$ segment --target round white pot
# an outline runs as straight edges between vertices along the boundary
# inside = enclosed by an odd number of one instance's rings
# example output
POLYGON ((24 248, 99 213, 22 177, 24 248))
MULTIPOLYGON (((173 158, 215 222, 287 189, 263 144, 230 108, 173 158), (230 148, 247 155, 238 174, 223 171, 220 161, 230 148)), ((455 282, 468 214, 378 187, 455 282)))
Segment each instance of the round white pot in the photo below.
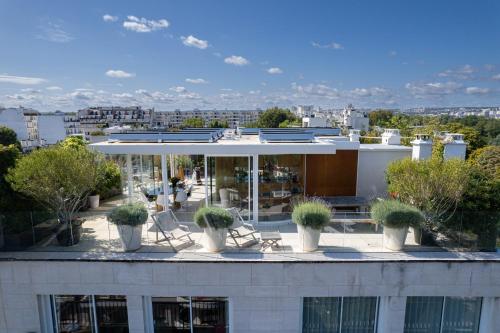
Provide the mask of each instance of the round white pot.
POLYGON ((141 247, 142 231, 142 225, 135 226, 123 225, 117 225, 117 229, 119 234, 121 243, 124 251, 133 251, 138 249, 141 247))
POLYGON ((383 238, 384 247, 391 250, 398 251, 403 249, 406 239, 409 227, 399 228, 393 228, 384 226, 383 233, 384 237, 383 238))
POLYGON ((204 228, 205 240, 205 247, 207 251, 212 252, 219 252, 224 250, 226 242, 227 234, 227 228, 222 229, 204 228))
POLYGON ((301 244, 302 251, 307 252, 311 252, 317 250, 321 233, 321 229, 314 229, 309 227, 305 227, 301 225, 297 225, 299 241, 300 246, 301 244))
POLYGON ((99 203, 100 197, 99 195, 93 195, 88 197, 90 209, 94 209, 99 207, 99 203))

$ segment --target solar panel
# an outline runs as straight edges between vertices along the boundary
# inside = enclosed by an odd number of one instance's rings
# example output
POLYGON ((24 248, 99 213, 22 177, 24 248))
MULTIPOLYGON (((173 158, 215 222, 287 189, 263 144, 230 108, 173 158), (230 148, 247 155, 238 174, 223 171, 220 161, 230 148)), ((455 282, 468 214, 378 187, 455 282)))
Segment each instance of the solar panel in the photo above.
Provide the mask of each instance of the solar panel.
POLYGON ((259 138, 261 142, 314 142, 314 132, 310 131, 300 128, 284 128, 282 129, 260 129, 259 134, 259 138))
POLYGON ((190 128, 177 131, 163 132, 138 132, 116 133, 111 134, 108 141, 133 142, 155 142, 159 143, 166 142, 215 142, 223 136, 223 129, 195 129, 190 128))

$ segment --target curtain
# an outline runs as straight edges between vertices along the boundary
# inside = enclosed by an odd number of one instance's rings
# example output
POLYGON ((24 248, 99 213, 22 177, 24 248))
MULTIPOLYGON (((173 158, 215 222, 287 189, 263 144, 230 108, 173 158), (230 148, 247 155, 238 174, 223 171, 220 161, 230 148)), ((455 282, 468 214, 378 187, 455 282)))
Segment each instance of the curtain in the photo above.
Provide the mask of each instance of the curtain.
POLYGON ((457 332, 464 333, 478 333, 481 307, 481 298, 471 298, 451 297, 447 297, 445 301, 445 307, 444 311, 442 333, 453 333, 457 332))
POLYGON ((375 324, 377 308, 377 297, 344 297, 343 300, 342 323, 342 333, 375 333, 375 324))
POLYGON ((440 333, 441 318, 443 303, 443 297, 407 297, 404 332, 407 333, 440 333))

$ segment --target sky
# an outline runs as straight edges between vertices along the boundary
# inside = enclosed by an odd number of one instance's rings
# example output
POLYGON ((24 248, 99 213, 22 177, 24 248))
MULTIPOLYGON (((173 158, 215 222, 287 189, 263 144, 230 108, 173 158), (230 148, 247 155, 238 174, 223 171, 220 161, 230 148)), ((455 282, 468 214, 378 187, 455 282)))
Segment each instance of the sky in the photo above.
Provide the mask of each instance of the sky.
POLYGON ((74 111, 89 106, 109 105, 154 107, 158 110, 193 109, 250 109, 303 104, 329 108, 341 108, 350 103, 359 108, 402 108, 432 106, 500 106, 500 1, 421 0, 417 1, 376 0, 354 1, 244 0, 164 1, 57 1, 0 0, 0 107, 26 106, 42 111, 74 111))

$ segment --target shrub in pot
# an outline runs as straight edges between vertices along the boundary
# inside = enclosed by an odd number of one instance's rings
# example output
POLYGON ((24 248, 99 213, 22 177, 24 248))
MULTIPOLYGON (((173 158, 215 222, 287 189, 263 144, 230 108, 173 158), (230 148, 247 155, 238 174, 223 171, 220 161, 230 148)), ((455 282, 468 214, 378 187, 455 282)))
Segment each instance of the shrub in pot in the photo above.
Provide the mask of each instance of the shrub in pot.
POLYGON ((319 241, 322 228, 330 222, 331 216, 331 211, 327 204, 319 200, 313 200, 300 203, 294 206, 292 214, 292 221, 297 225, 299 241, 303 251, 309 252, 314 251, 318 248, 319 241))
POLYGON ((403 249, 407 235, 409 226, 418 226, 422 224, 424 220, 424 216, 417 208, 400 202, 396 200, 383 200, 374 204, 371 209, 372 217, 376 223, 383 225, 384 241, 384 247, 397 251, 403 249))
POLYGON ((208 251, 213 252, 221 252, 225 247, 227 232, 227 228, 233 224, 234 220, 232 215, 225 209, 218 207, 202 207, 196 211, 194 218, 196 224, 200 227, 204 229, 204 233, 206 237, 206 242, 205 246, 208 251))
POLYGON ((141 247, 142 231, 142 226, 146 223, 148 216, 147 210, 142 203, 130 203, 116 207, 108 214, 108 221, 115 224, 117 228, 124 251, 133 251, 138 249, 141 247))

